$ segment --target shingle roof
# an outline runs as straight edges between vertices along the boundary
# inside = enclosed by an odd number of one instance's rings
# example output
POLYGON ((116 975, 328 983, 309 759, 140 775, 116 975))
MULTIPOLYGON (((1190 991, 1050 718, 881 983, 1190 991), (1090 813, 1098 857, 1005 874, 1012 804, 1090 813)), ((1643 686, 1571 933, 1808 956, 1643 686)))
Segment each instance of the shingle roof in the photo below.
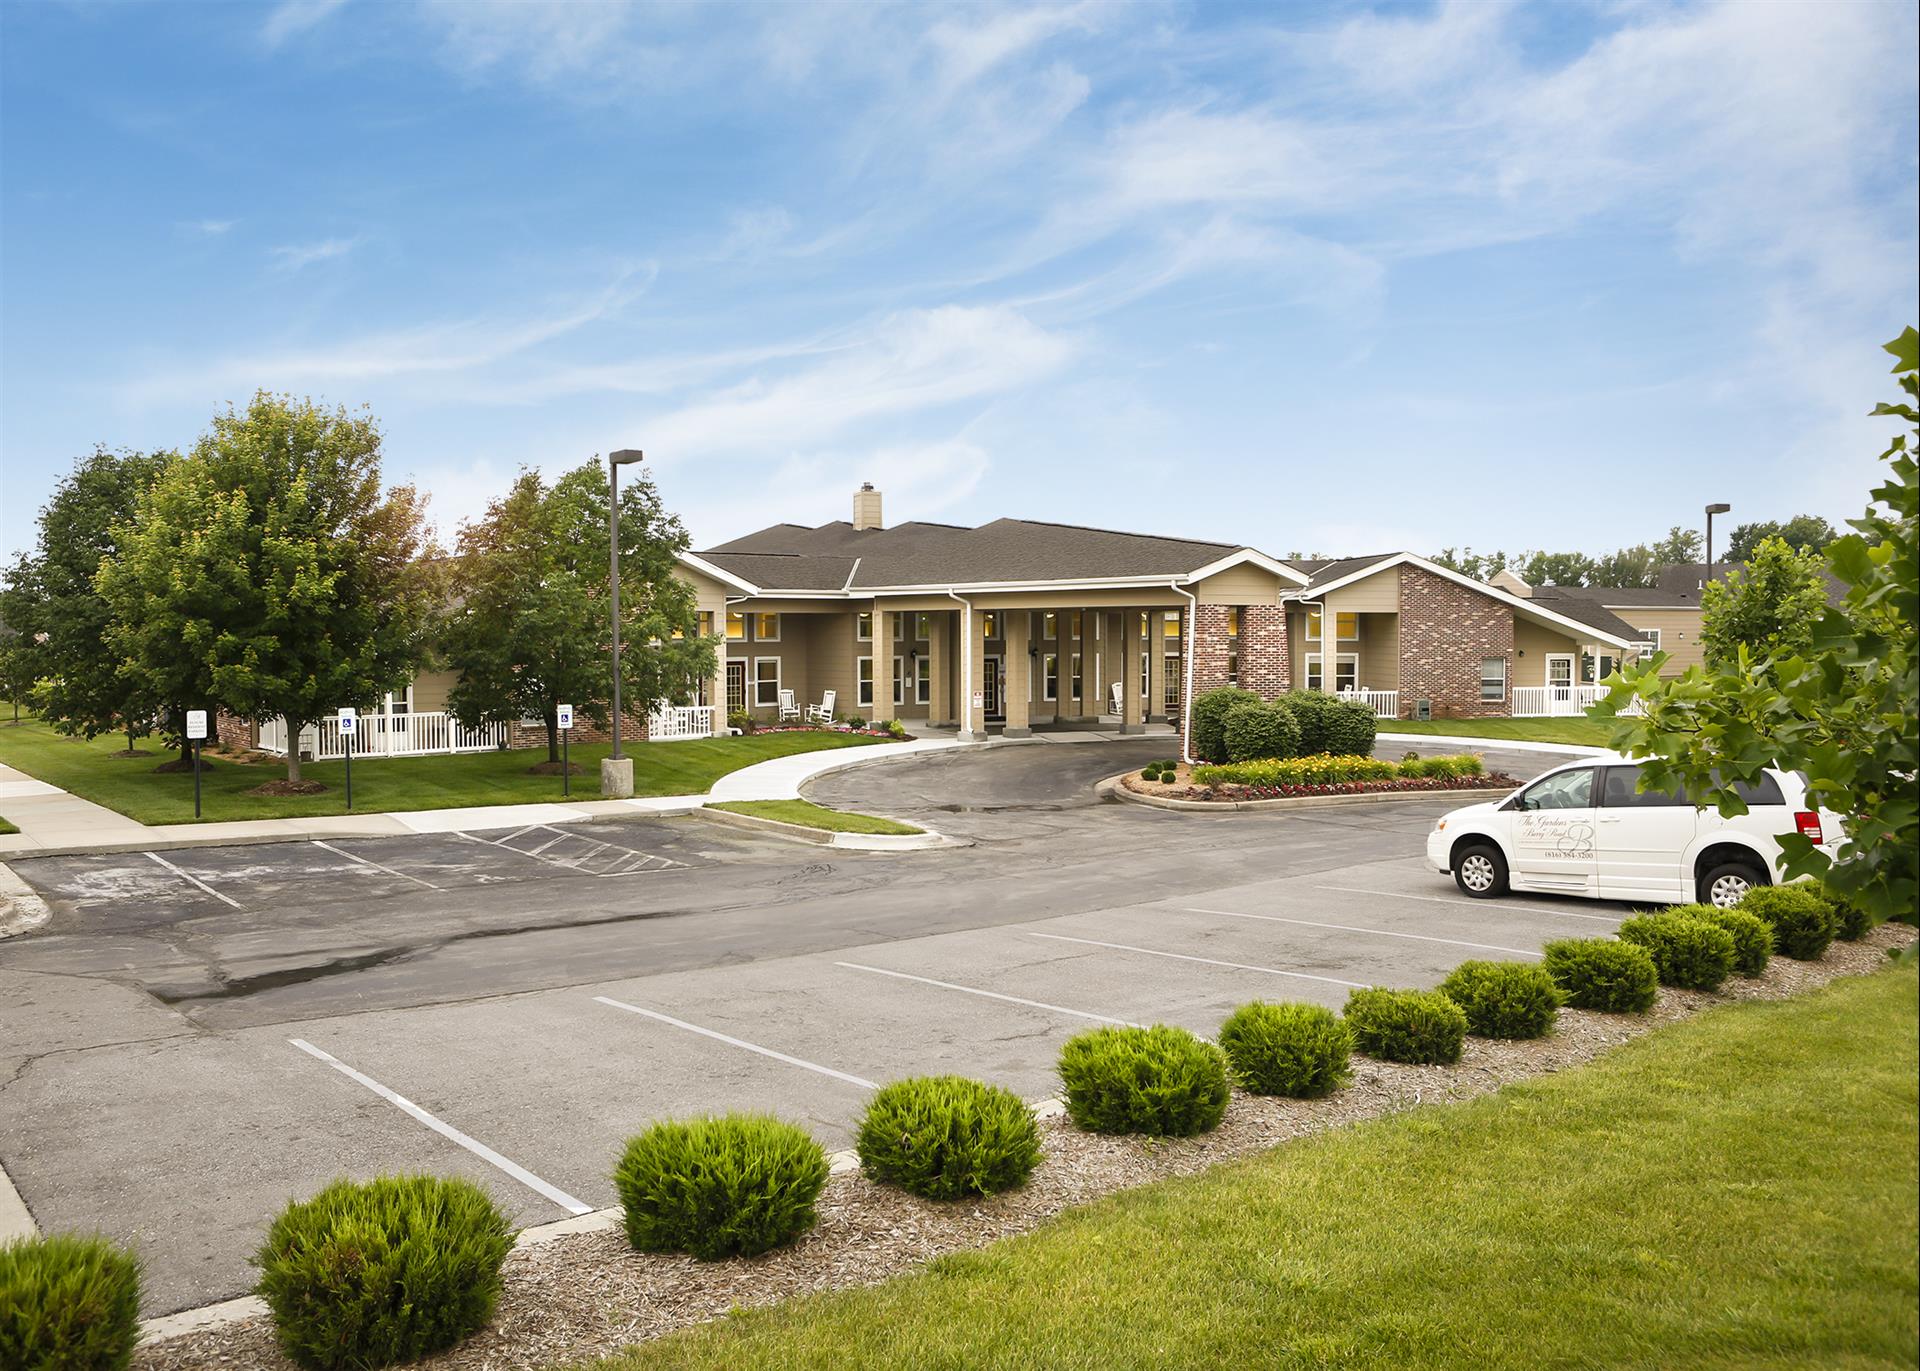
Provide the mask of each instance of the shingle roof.
POLYGON ((1340 559, 1288 559, 1287 565, 1310 576, 1308 585, 1302 590, 1309 593, 1318 586, 1329 584, 1344 577, 1402 554, 1396 552, 1340 559))
POLYGON ((1234 553, 1239 545, 1019 519, 1002 519, 974 528, 916 521, 884 529, 856 530, 844 520, 811 528, 792 524, 774 525, 697 555, 759 587, 784 590, 857 590, 898 586, 1182 576, 1234 553))
POLYGON ((1633 640, 1641 638, 1643 633, 1620 618, 1592 596, 1621 593, 1585 588, 1540 587, 1526 598, 1528 602, 1613 636, 1633 640))

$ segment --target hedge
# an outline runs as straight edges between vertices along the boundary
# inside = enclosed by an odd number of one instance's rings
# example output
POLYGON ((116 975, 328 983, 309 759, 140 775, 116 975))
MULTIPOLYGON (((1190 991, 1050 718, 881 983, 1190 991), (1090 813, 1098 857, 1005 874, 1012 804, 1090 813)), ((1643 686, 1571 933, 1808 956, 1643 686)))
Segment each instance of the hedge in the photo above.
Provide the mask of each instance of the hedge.
POLYGON ((500 1267, 513 1246, 513 1227, 485 1191, 467 1180, 421 1175, 393 1175, 362 1183, 340 1179, 308 1200, 292 1202, 273 1223, 255 1260, 261 1272, 256 1292, 269 1305, 280 1344, 292 1361, 307 1368, 371 1368, 412 1361, 452 1347, 484 1326, 493 1314, 501 1289, 500 1267))
POLYGON ((1196 785, 1245 785, 1252 786, 1317 785, 1404 779, 1457 779, 1484 775, 1485 767, 1478 755, 1466 754, 1399 763, 1370 756, 1316 754, 1296 757, 1196 766, 1191 774, 1196 785))
POLYGON ((1332 695, 1315 691, 1294 691, 1284 695, 1301 726, 1300 751, 1302 755, 1325 753, 1331 751, 1331 709, 1337 702, 1332 695))
POLYGON ((661 1122, 630 1140, 613 1176, 624 1209, 626 1234, 635 1249, 654 1252, 685 1251, 702 1260, 758 1254, 786 1244, 808 1231, 817 1220, 816 1201, 828 1177, 829 1165, 822 1147, 801 1128, 760 1113, 661 1122))
POLYGON ((1781 886, 1754 887, 1735 906, 1764 920, 1772 928, 1775 947, 1782 954, 1798 960, 1818 960, 1824 955, 1840 928, 1841 920, 1833 905, 1810 883, 1795 883, 1781 886))
POLYGON ((134 1255, 104 1238, 53 1233, 0 1245, 0 1367, 14 1371, 119 1371, 129 1365, 139 1337, 140 1264, 134 1255))
POLYGON ((1543 968, 1566 995, 1569 1007, 1608 1013, 1634 1013, 1647 1011, 1656 1000, 1659 977, 1656 963, 1646 947, 1610 938, 1562 939, 1545 945, 1543 968))
POLYGON ((1629 917, 1618 929, 1620 938, 1646 948, 1655 963, 1662 985, 1705 991, 1715 991, 1732 973, 1735 961, 1735 943, 1732 935, 1716 924, 1682 913, 1662 912, 1629 917))
POLYGON ((1734 940, 1734 971, 1743 978, 1754 978, 1762 975, 1775 948, 1771 926, 1747 910, 1722 908, 1707 903, 1673 907, 1668 912, 1693 916, 1714 924, 1728 932, 1734 940))
POLYGON ((1012 1091, 956 1076, 904 1079, 881 1088, 868 1104, 855 1143, 864 1170, 871 1178, 937 1201, 995 1193, 1023 1186, 1041 1159, 1040 1134, 1031 1109, 1012 1091))
POLYGON ((1439 991, 1460 1006, 1466 1015, 1469 1031, 1478 1036, 1505 1039, 1532 1039, 1552 1033, 1557 1011, 1566 998, 1549 973, 1540 966, 1527 963, 1471 959, 1458 965, 1439 986, 1439 991))
POLYGON ((1237 1008, 1224 1022, 1217 1038, 1237 1082, 1251 1093, 1313 1099, 1333 1093, 1350 1079, 1350 1058, 1354 1043, 1352 1031, 1334 1012, 1321 1006, 1301 1003, 1275 1004, 1256 1001, 1237 1008))
POLYGON ((1067 1113, 1074 1125, 1091 1132, 1192 1136, 1218 1126, 1230 1095, 1224 1054, 1218 1048, 1177 1027, 1158 1025, 1151 1027, 1106 1027, 1080 1034, 1063 1045, 1058 1067, 1065 1091, 1067 1113))
POLYGON ((1373 988, 1351 991, 1343 1013, 1360 1051, 1382 1060, 1420 1064, 1448 1064, 1458 1062, 1469 1023, 1463 1010, 1451 999, 1437 991, 1396 990, 1373 988))
POLYGON ((1835 912, 1837 923, 1836 936, 1839 940, 1856 941, 1876 926, 1878 922, 1871 913, 1849 896, 1828 885, 1820 884, 1817 888, 1835 912))
POLYGON ((1268 703, 1240 702, 1227 709, 1222 726, 1224 756, 1231 762, 1295 757, 1300 749, 1300 727, 1288 705, 1278 702, 1268 703))
POLYGON ((1223 761, 1227 759, 1224 736, 1224 721, 1226 713, 1236 704, 1260 702, 1260 696, 1249 690, 1228 686, 1207 691, 1196 696, 1192 702, 1190 723, 1193 756, 1206 761, 1223 761))

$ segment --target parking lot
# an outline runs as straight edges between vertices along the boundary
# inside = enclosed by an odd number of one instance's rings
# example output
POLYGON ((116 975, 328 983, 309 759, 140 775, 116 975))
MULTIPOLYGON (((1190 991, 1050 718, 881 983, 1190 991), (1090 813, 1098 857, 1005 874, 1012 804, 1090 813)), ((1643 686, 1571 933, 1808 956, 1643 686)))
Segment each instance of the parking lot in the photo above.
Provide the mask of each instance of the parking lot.
POLYGON ((1136 763, 1127 744, 1043 781, 1028 747, 868 769, 870 805, 976 821, 978 846, 936 853, 832 858, 686 820, 309 845, 311 854, 222 848, 117 860, 111 879, 80 863, 18 865, 57 905, 52 929, 0 946, 0 1155, 43 1227, 98 1229, 136 1240, 147 1257, 152 1313, 233 1295, 251 1284, 246 1259, 279 1206, 337 1176, 415 1169, 465 1175, 487 1186, 521 1224, 614 1204, 609 1172, 622 1140, 657 1118, 726 1109, 764 1109, 808 1125, 828 1148, 844 1148, 873 1085, 907 1075, 957 1071, 1036 1098, 1056 1093, 1053 1063, 1065 1038, 1094 1024, 1170 1022, 1210 1035, 1233 1006, 1256 997, 1339 1005, 1354 985, 1431 985, 1465 957, 1532 957, 1551 938, 1611 932, 1625 909, 1553 898, 1468 902, 1418 856, 1431 819, 1455 800, 1200 819, 1090 801, 1089 775, 1136 763), (324 974, 301 948, 330 950, 324 974))

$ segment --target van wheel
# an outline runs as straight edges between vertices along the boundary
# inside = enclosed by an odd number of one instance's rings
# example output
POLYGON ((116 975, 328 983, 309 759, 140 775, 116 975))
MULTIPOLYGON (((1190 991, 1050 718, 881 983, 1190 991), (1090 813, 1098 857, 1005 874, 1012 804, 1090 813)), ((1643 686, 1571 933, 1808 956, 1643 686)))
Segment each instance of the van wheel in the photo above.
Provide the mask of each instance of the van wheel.
POLYGON ((1505 861, 1498 849, 1488 845, 1478 845, 1461 850, 1454 861, 1454 876, 1459 889, 1471 898, 1490 898, 1504 895, 1509 889, 1508 870, 1505 861))
POLYGON ((1699 903, 1722 908, 1733 908, 1752 889, 1769 885, 1766 876, 1751 865, 1734 862, 1724 862, 1714 866, 1698 879, 1696 892, 1699 903))

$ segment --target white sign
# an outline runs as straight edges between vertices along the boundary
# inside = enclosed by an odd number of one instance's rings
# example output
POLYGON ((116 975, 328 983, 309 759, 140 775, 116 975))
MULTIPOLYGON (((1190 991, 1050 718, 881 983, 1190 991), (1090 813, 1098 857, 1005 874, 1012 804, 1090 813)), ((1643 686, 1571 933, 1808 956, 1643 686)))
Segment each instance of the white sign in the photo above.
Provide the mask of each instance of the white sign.
POLYGON ((984 707, 984 692, 977 691, 972 694, 972 707, 976 709, 980 709, 984 707))
POLYGON ((348 706, 339 708, 337 717, 339 730, 344 734, 351 734, 356 728, 356 711, 354 707, 348 706))
POLYGON ((208 713, 204 710, 188 710, 186 718, 186 736, 189 741, 204 741, 208 736, 208 713))
POLYGON ((557 729, 564 731, 571 730, 574 725, 573 707, 569 704, 559 704, 557 708, 557 729))

